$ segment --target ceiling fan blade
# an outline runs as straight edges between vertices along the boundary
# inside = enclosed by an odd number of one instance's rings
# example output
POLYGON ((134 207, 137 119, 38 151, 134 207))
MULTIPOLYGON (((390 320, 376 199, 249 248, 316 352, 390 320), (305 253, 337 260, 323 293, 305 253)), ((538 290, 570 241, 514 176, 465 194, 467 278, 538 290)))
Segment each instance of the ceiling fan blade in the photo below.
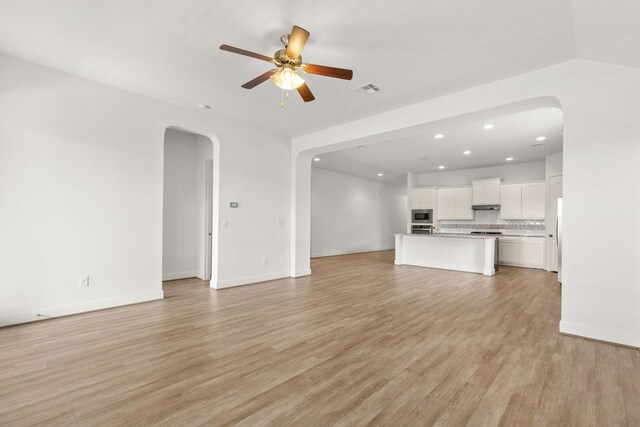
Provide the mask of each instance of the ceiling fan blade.
POLYGON ((302 85, 297 88, 298 93, 300 94, 304 101, 305 102, 309 102, 314 100, 315 98, 311 91, 309 89, 305 82, 302 85))
POLYGON ((310 64, 304 64, 301 68, 303 71, 312 74, 348 80, 351 80, 353 76, 353 71, 351 70, 332 67, 310 64))
POLYGON ((293 59, 298 58, 304 47, 310 34, 309 32, 302 28, 297 26, 293 26, 291 33, 288 40, 288 46, 287 44, 286 54, 288 57, 293 59))
POLYGON ((246 83, 241 86, 242 87, 246 89, 251 89, 263 82, 269 79, 272 74, 278 70, 270 70, 253 79, 246 83))
POLYGON ((219 47, 222 50, 234 53, 259 59, 269 62, 273 62, 273 58, 253 52, 238 48, 224 44, 219 47))

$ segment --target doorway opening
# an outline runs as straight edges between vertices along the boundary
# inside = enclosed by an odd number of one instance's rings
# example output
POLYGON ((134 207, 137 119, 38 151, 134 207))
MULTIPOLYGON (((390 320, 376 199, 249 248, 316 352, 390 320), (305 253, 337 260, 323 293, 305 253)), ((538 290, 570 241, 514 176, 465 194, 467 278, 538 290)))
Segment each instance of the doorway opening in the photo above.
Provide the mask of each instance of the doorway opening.
POLYGON ((174 128, 169 128, 165 131, 164 144, 163 193, 163 238, 162 281, 189 279, 188 283, 199 283, 206 282, 207 287, 215 274, 213 262, 214 229, 213 225, 214 213, 214 154, 212 141, 209 137, 174 128))
MULTIPOLYGON (((406 184, 407 203, 404 208, 405 234, 421 231, 423 224, 414 224, 412 210, 431 210, 434 216, 430 228, 431 232, 456 234, 500 231, 513 237, 503 239, 505 249, 510 249, 509 243, 518 243, 516 250, 502 252, 508 259, 501 260, 505 263, 557 272, 556 212, 548 209, 561 195, 562 165, 562 109, 555 98, 536 98, 530 100, 504 105, 376 134, 365 135, 346 141, 337 136, 335 142, 310 137, 301 141, 305 143, 294 158, 292 192, 294 203, 292 235, 292 276, 296 277, 311 274, 310 258, 319 255, 313 251, 318 242, 318 222, 312 220, 321 206, 313 192, 318 186, 319 169, 386 184, 406 184), (500 196, 503 186, 510 197, 500 209, 488 210, 474 209, 474 182, 492 180, 492 186, 500 196)), ((356 215, 364 226, 370 215, 356 215)), ((342 199, 339 208, 349 207, 342 199)), ((349 187, 332 185, 343 189, 349 187)))

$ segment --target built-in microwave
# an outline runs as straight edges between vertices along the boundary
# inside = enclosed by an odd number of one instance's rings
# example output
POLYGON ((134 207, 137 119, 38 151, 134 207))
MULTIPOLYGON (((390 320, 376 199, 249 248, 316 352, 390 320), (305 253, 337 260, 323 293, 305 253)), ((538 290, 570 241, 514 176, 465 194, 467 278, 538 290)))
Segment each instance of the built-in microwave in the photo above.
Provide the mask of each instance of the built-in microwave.
POLYGON ((411 223, 420 223, 433 224, 433 209, 412 209, 412 214, 411 223))

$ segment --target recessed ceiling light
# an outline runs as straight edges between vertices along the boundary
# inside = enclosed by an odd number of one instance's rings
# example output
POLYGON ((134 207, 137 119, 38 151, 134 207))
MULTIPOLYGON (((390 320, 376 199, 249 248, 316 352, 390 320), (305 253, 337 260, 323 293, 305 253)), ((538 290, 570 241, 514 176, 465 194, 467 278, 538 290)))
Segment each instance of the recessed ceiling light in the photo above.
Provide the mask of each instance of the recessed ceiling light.
POLYGON ((211 109, 211 106, 206 104, 201 103, 197 105, 200 109, 207 110, 211 109))
POLYGON ((436 139, 441 139, 445 136, 443 134, 439 133, 437 134, 435 134, 434 137, 436 139))
POLYGON ((485 124, 483 127, 483 129, 488 130, 493 128, 495 126, 492 124, 485 124))
POLYGON ((313 160, 313 161, 318 162, 320 161, 320 158, 319 157, 315 157, 313 160))
POLYGON ((504 160, 508 161, 512 161, 515 159, 512 157, 508 157, 504 160))
POLYGON ((468 155, 471 154, 471 151, 468 150, 463 152, 464 155, 468 155))
POLYGON ((536 141, 542 141, 546 140, 546 137, 544 136, 540 136, 536 138, 536 141))
POLYGON ((445 169, 445 166, 443 165, 441 165, 437 167, 440 169, 445 169))
POLYGON ((377 176, 383 176, 383 173, 378 173, 377 176))

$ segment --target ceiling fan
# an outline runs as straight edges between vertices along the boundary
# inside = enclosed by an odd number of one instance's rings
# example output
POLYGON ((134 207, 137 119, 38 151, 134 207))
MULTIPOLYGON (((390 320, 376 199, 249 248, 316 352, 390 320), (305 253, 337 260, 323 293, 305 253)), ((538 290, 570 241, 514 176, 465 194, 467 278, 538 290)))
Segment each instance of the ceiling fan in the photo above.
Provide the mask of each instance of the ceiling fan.
MULTIPOLYGON (((311 33, 300 27, 294 25, 290 34, 284 34, 280 39, 286 48, 279 50, 271 57, 224 44, 219 47, 222 50, 255 58, 274 64, 276 68, 268 71, 242 85, 246 89, 251 89, 263 82, 270 79, 275 85, 286 91, 296 89, 306 103, 316 99, 298 72, 302 71, 306 73, 348 80, 352 80, 353 70, 303 63, 301 53, 311 33)), ((281 106, 285 106, 282 101, 281 106)))

